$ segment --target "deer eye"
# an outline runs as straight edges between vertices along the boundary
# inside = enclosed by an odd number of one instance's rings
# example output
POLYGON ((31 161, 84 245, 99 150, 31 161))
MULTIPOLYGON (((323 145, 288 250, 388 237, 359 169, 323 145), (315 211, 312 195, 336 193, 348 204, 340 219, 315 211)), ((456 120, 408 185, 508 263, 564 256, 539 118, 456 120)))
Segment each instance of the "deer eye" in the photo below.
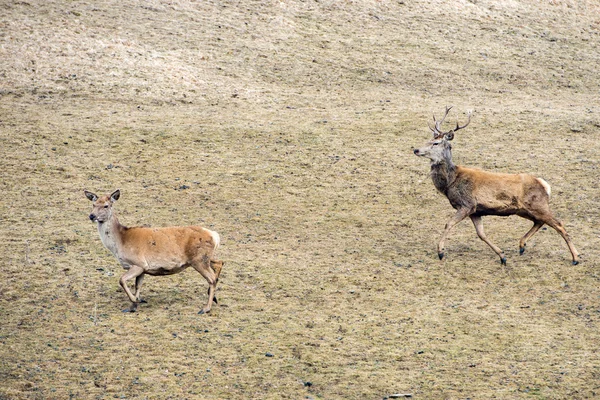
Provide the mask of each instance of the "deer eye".
POLYGON ((108 205, 104 205, 103 209, 104 207, 105 209, 109 207, 108 205))
POLYGON ((435 146, 439 145, 439 142, 435 142, 434 141, 433 146, 435 146))

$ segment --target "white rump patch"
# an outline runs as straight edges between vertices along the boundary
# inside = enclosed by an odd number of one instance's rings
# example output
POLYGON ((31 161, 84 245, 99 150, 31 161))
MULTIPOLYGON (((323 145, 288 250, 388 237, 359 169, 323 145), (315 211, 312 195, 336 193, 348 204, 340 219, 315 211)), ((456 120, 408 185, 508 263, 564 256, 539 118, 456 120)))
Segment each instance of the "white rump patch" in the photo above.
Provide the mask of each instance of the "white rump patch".
POLYGON ((208 230, 213 239, 213 240, 215 243, 215 245, 214 250, 215 250, 219 247, 220 243, 220 236, 216 231, 208 230))
POLYGON ((551 188, 550 184, 547 183, 544 179, 540 178, 535 178, 542 184, 549 197, 551 194, 551 188))

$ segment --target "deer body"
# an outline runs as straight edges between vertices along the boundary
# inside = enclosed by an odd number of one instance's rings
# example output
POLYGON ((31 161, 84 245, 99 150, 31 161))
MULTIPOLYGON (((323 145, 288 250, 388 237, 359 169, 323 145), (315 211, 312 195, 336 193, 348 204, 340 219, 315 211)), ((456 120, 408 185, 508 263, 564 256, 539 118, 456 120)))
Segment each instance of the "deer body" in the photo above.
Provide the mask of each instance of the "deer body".
POLYGON ((446 132, 441 132, 441 125, 451 108, 446 108, 446 113, 441 121, 436 121, 435 128, 431 128, 435 137, 422 148, 413 150, 416 155, 431 159, 431 176, 435 187, 448 198, 449 202, 457 212, 446 225, 444 233, 438 245, 438 255, 441 260, 444 256, 444 243, 451 229, 466 217, 470 217, 480 239, 486 243, 500 256, 502 265, 507 263, 504 253, 487 238, 484 232, 481 217, 488 215, 505 216, 516 215, 533 221, 534 225, 520 240, 520 254, 524 252, 527 240, 546 223, 559 232, 566 242, 573 257, 573 264, 578 264, 578 254, 563 226, 553 215, 549 207, 550 185, 542 179, 528 174, 512 174, 496 173, 455 165, 452 160, 451 147, 450 142, 454 136, 454 132, 467 126, 470 121, 462 127, 457 124, 456 129, 446 132))
POLYGON ((116 191, 109 196, 99 197, 92 193, 85 191, 86 196, 95 204, 89 219, 98 223, 98 231, 103 244, 112 252, 126 272, 120 279, 120 283, 132 303, 131 307, 125 311, 135 311, 139 303, 144 301, 139 298, 142 281, 145 275, 158 276, 176 274, 191 266, 199 272, 209 283, 208 302, 200 313, 209 312, 213 301, 217 302, 214 293, 223 263, 212 259, 220 241, 219 233, 197 226, 156 228, 140 227, 126 227, 120 224, 117 217, 112 209, 113 203, 120 197, 120 192, 116 191), (127 281, 135 278, 135 296, 127 286, 127 281))
POLYGON ((527 209, 532 207, 540 198, 550 197, 541 179, 528 174, 512 174, 494 173, 472 168, 456 166, 452 172, 439 170, 439 166, 432 166, 432 176, 434 184, 439 191, 447 196, 450 203, 455 209, 466 207, 473 210, 474 214, 485 215, 507 216, 516 214, 525 216, 527 209))

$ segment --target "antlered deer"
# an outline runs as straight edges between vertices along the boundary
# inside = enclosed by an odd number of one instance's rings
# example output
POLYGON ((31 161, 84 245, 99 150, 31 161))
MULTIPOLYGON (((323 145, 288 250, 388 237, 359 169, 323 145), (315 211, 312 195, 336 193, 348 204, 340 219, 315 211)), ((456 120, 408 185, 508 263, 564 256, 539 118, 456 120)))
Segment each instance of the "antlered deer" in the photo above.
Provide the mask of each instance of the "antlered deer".
POLYGON ((450 142, 454 137, 455 132, 466 127, 472 118, 470 113, 466 124, 461 126, 457 123, 456 128, 443 133, 441 126, 452 107, 446 107, 445 115, 440 121, 434 120, 435 126, 429 129, 433 132, 433 138, 422 148, 414 149, 414 155, 430 158, 431 162, 431 177, 436 188, 447 197, 453 207, 458 212, 448 221, 438 246, 438 255, 441 260, 444 256, 444 243, 451 229, 465 218, 470 217, 475 227, 478 236, 498 254, 502 264, 506 266, 506 258, 502 250, 493 244, 485 235, 482 222, 482 216, 489 215, 503 216, 516 215, 531 220, 535 225, 520 239, 520 255, 525 251, 526 243, 545 223, 555 229, 565 240, 572 255, 572 265, 578 264, 578 254, 561 222, 554 217, 549 206, 550 186, 546 181, 528 174, 512 174, 494 173, 455 165, 452 160, 451 146, 450 142))
POLYGON ((176 274, 191 266, 199 272, 207 281, 209 285, 208 294, 208 303, 198 314, 209 313, 213 301, 217 303, 215 292, 223 262, 212 259, 220 241, 219 233, 197 226, 153 228, 143 227, 126 227, 120 224, 114 211, 113 206, 120 196, 120 191, 116 190, 112 194, 100 197, 88 191, 84 191, 87 198, 93 202, 93 209, 89 216, 90 220, 97 223, 101 240, 105 247, 111 251, 127 272, 121 277, 119 282, 133 304, 123 312, 135 312, 139 303, 144 302, 140 297, 140 291, 143 279, 146 274, 155 276, 176 274), (127 282, 135 277, 135 297, 130 290, 127 282))

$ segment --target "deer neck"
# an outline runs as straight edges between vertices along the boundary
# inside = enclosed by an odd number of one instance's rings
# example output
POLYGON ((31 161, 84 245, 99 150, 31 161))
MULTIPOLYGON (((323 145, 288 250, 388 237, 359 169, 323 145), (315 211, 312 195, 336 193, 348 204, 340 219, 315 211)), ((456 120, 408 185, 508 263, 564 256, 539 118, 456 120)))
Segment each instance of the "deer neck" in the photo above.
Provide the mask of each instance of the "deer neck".
POLYGON ((122 237, 121 233, 124 228, 119 222, 115 214, 113 214, 108 220, 100 223, 98 223, 98 229, 101 240, 105 247, 111 251, 117 258, 122 244, 122 237))
POLYGON ((446 158, 438 162, 431 164, 431 175, 434 185, 438 191, 446 195, 448 191, 448 189, 456 179, 456 166, 448 156, 446 158))

